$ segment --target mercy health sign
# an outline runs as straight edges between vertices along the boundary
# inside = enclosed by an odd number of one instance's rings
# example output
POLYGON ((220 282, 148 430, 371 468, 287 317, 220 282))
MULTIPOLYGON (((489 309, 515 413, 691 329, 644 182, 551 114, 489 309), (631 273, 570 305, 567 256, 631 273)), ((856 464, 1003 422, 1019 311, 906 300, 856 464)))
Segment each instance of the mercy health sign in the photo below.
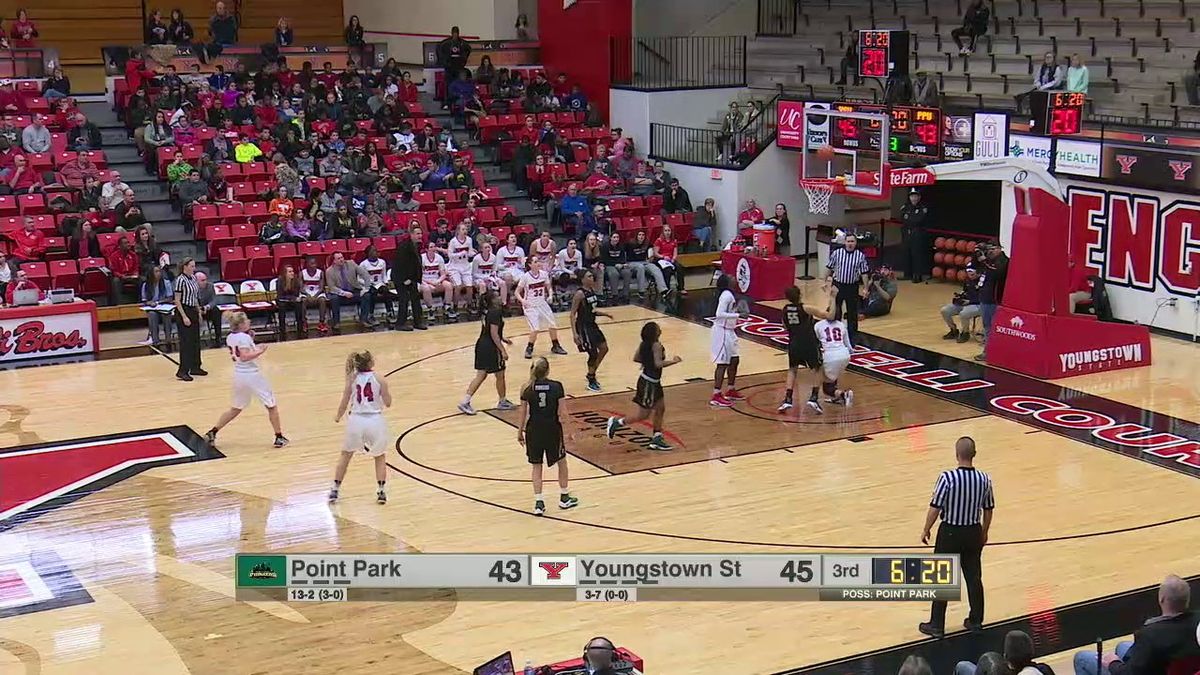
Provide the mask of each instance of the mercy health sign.
POLYGON ((0 310, 0 365, 23 360, 73 356, 98 352, 98 328, 95 304, 89 301, 78 301, 74 303, 12 308, 0 310))
POLYGON ((1200 296, 1200 198, 1181 194, 1081 182, 1063 181, 1070 209, 1070 247, 1072 258, 1085 264, 1091 273, 1105 279, 1116 317, 1187 334, 1194 330, 1198 308, 1193 302, 1200 296), (1167 303, 1171 299, 1177 300, 1173 307, 1167 303))

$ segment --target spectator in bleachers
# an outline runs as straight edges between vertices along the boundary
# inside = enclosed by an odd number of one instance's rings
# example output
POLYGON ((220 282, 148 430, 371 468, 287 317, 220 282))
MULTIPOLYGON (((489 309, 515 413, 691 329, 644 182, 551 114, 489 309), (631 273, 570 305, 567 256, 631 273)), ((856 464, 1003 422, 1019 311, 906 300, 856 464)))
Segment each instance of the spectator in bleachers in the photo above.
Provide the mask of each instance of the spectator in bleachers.
POLYGON ((267 245, 271 245, 284 242, 286 237, 283 223, 279 214, 273 213, 263 225, 259 233, 259 240, 261 244, 267 245))
POLYGON ((184 85, 182 78, 178 74, 176 68, 173 64, 167 64, 164 68, 159 80, 159 86, 171 90, 181 90, 184 85))
POLYGON ((478 84, 489 89, 496 76, 496 70, 493 64, 490 56, 485 54, 481 59, 480 63, 474 74, 474 81, 478 84))
POLYGON ((165 44, 169 42, 167 22, 164 19, 160 10, 156 8, 151 10, 147 19, 144 34, 144 40, 147 45, 156 45, 165 44))
POLYGON ((640 161, 636 164, 633 176, 630 178, 628 190, 630 194, 637 196, 647 196, 655 193, 655 182, 652 173, 646 170, 646 163, 640 161))
MULTIPOLYGON (((1158 600, 1161 614, 1146 620, 1143 626, 1136 631, 1132 642, 1121 642, 1116 646, 1115 655, 1104 657, 1107 675, 1151 675, 1171 672, 1172 662, 1200 656, 1200 632, 1198 628, 1198 614, 1190 609, 1190 588, 1188 582, 1175 575, 1170 575, 1159 585, 1158 600)), ((1101 670, 1095 650, 1076 652, 1074 659, 1074 675, 1100 675, 1101 670)))
POLYGON ((239 143, 234 148, 234 157, 237 162, 243 164, 258 161, 263 155, 262 150, 246 134, 242 134, 239 139, 239 143))
POLYGON ((692 211, 693 207, 688 192, 680 184, 677 178, 672 178, 667 191, 663 194, 663 214, 684 213, 692 211))
POLYGON ((613 231, 601 246, 601 260, 604 266, 607 295, 609 299, 620 299, 626 302, 630 296, 630 286, 632 275, 632 270, 629 265, 626 250, 621 240, 619 232, 613 231), (618 279, 621 285, 621 289, 618 293, 618 279))
POLYGON ((149 337, 139 344, 169 347, 173 340, 174 326, 174 312, 161 312, 151 308, 164 304, 172 303, 174 296, 171 283, 164 276, 161 268, 155 266, 148 273, 141 287, 140 296, 140 301, 143 306, 148 308, 146 312, 149 324, 149 337))
POLYGON ((34 40, 40 36, 35 24, 29 18, 26 9, 18 9, 16 21, 13 22, 10 29, 11 45, 15 48, 28 48, 34 46, 34 40))
POLYGON ((177 187, 177 198, 182 207, 182 212, 185 224, 190 225, 192 208, 195 203, 209 203, 209 186, 201 178, 201 172, 194 168, 187 174, 187 179, 180 182, 177 187))
POLYGON ((6 284, 4 294, 5 305, 13 306, 15 292, 21 290, 34 290, 39 291, 39 296, 41 290, 33 281, 29 280, 27 271, 18 269, 12 272, 12 280, 6 284))
POLYGON ((302 212, 296 214, 294 218, 288 220, 285 229, 287 241, 294 243, 299 243, 309 241, 313 239, 313 233, 311 227, 311 222, 302 212))
POLYGON ((10 147, 19 147, 21 138, 21 130, 16 127, 12 118, 5 117, 0 120, 0 138, 8 141, 10 147))
POLYGON ((653 165, 652 174, 654 181, 656 194, 665 194, 669 188, 672 178, 670 172, 666 171, 662 160, 655 160, 653 165))
POLYGON ((208 31, 212 44, 205 49, 205 61, 208 56, 220 54, 223 49, 237 44, 239 25, 236 17, 228 12, 226 5, 223 0, 218 0, 215 6, 215 14, 210 18, 208 31))
POLYGON ((332 234, 332 239, 342 239, 354 237, 356 222, 354 216, 350 212, 348 204, 344 201, 340 201, 337 208, 336 212, 331 220, 332 234))
POLYGON ((357 15, 353 15, 349 17, 348 23, 344 32, 344 36, 347 46, 360 47, 364 46, 364 30, 357 15))
POLYGON ((590 231, 580 238, 582 242, 578 247, 582 256, 582 261, 583 269, 590 269, 599 284, 604 278, 604 267, 600 239, 596 231, 590 231))
POLYGON ((576 84, 572 86, 569 94, 561 99, 562 107, 566 110, 574 112, 585 112, 588 108, 589 102, 587 97, 583 92, 580 86, 576 84))
POLYGON ((80 190, 78 204, 81 211, 100 211, 100 204, 102 185, 98 178, 85 178, 83 186, 80 190))
POLYGON ((134 229, 146 223, 146 219, 140 207, 137 203, 135 193, 131 190, 126 190, 121 201, 115 210, 117 216, 116 221, 118 226, 125 229, 126 231, 134 229))
POLYGON ((167 123, 164 113, 160 110, 155 112, 152 119, 146 124, 143 139, 145 146, 145 164, 147 171, 153 173, 157 173, 157 159, 161 148, 174 145, 173 131, 167 123))
MULTIPOLYGON (((683 268, 676 263, 678 251, 678 243, 674 237, 673 228, 668 224, 664 224, 659 237, 654 241, 650 260, 656 264, 663 270, 664 276, 668 275, 675 280, 675 290, 682 294, 687 293, 684 289, 684 278, 683 268)), ((672 291, 666 290, 667 294, 672 291)))
POLYGON ((44 182, 40 173, 28 165, 28 161, 24 155, 15 155, 14 160, 14 166, 12 174, 8 177, 7 186, 10 194, 24 194, 44 191, 44 182))
POLYGON ((1080 54, 1076 53, 1071 55, 1068 69, 1067 70, 1066 91, 1087 94, 1089 86, 1089 72, 1080 54))
POLYGON ((580 194, 578 183, 572 182, 568 184, 566 192, 559 201, 556 211, 558 218, 564 229, 569 229, 574 232, 578 232, 590 209, 589 200, 585 195, 580 194))
POLYGON ((83 220, 77 227, 74 233, 69 239, 67 245, 67 253, 73 258, 101 257, 102 253, 100 244, 91 224, 87 220, 83 220))
POLYGON ((1058 63, 1055 53, 1051 51, 1046 51, 1043 62, 1034 72, 1033 88, 1014 97, 1018 111, 1022 110, 1031 93, 1035 91, 1050 91, 1059 89, 1065 84, 1065 70, 1062 65, 1058 63))
POLYGON ((529 29, 528 16, 524 13, 519 13, 515 23, 516 39, 524 41, 531 39, 529 29))
POLYGON ((0 179, 6 182, 12 174, 15 164, 15 157, 24 155, 18 145, 10 144, 7 137, 0 136, 0 179))
POLYGON ((15 89, 12 81, 8 79, 0 80, 0 112, 8 114, 18 114, 25 111, 25 104, 23 99, 15 89))
POLYGON ((26 152, 33 153, 46 153, 50 151, 51 147, 51 137, 49 129, 45 126, 46 118, 39 114, 34 116, 31 124, 22 131, 22 146, 26 152))
POLYGON ((344 253, 339 251, 333 254, 331 266, 325 272, 326 286, 331 308, 333 328, 335 334, 340 333, 341 306, 357 303, 359 322, 363 327, 371 326, 367 316, 368 304, 366 297, 362 293, 365 281, 369 281, 358 265, 346 260, 344 253))
POLYGON ((277 22, 274 33, 274 42, 277 47, 291 47, 294 43, 294 32, 287 17, 280 17, 277 22))
POLYGON ((43 97, 50 101, 70 96, 71 92, 71 84, 69 79, 64 74, 61 68, 55 67, 52 71, 50 76, 43 82, 42 91, 43 97))
MULTIPOLYGON (((1034 644, 1032 638, 1025 632, 1018 630, 1012 630, 1005 635, 1003 649, 1003 657, 1008 675, 1054 675, 1054 671, 1048 665, 1040 663, 1034 661, 1034 644)), ((965 661, 957 663, 955 669, 955 675, 979 675, 984 665, 982 657, 979 666, 965 661)))
POLYGON ((746 202, 746 208, 740 212, 738 217, 739 227, 746 227, 751 225, 765 222, 765 215, 762 210, 758 207, 755 199, 748 199, 746 202))
POLYGON ((150 269, 164 267, 166 259, 162 250, 157 243, 152 226, 143 222, 134 231, 134 250, 138 256, 139 266, 142 271, 142 276, 146 276, 150 269))
POLYGON ((986 34, 990 17, 990 10, 984 0, 973 0, 964 13, 962 26, 951 31, 951 36, 958 47, 961 55, 972 54, 975 50, 976 44, 979 37, 986 34), (962 41, 963 37, 969 37, 969 43, 965 46, 962 41))
POLYGON ((67 147, 74 151, 82 153, 88 151, 101 149, 103 142, 99 127, 88 119, 83 113, 76 113, 74 117, 75 125, 70 128, 67 135, 67 147))
POLYGON ((24 216, 22 228, 9 232, 5 235, 12 243, 8 261, 15 275, 21 264, 27 262, 37 262, 43 260, 46 250, 45 236, 35 227, 35 221, 30 216, 24 216))
POLYGON ((693 226, 692 234, 700 241, 701 251, 706 251, 710 250, 713 234, 716 230, 717 224, 717 214, 715 210, 715 200, 710 197, 705 199, 703 205, 697 209, 693 226))
POLYGON ((113 211, 122 200, 125 192, 129 190, 129 186, 121 180, 121 174, 117 171, 112 171, 109 180, 103 186, 101 190, 101 211, 113 211))
POLYGON ((59 167, 59 173, 62 178, 62 183, 70 188, 83 189, 86 179, 90 178, 98 180, 101 172, 86 152, 80 152, 70 161, 59 167))
POLYGON ((586 109, 586 114, 584 122, 584 127, 595 128, 604 127, 604 122, 599 110, 593 102, 588 102, 586 109))
POLYGON ((884 100, 886 105, 911 105, 913 97, 913 86, 909 77, 905 74, 895 69, 888 77, 885 84, 884 100))
MULTIPOLYGON (((454 25, 451 29, 451 35, 439 43, 437 49, 438 65, 444 69, 447 84, 459 79, 459 73, 465 69, 472 49, 470 45, 460 37, 459 27, 454 25)), ((443 101, 443 109, 449 109, 449 99, 443 101)))
POLYGON ((634 155, 634 148, 626 143, 623 147, 620 155, 611 158, 611 163, 613 171, 618 179, 622 181, 627 182, 631 180, 638 165, 642 162, 634 155))
POLYGON ((665 292, 667 287, 660 267, 655 263, 650 261, 651 246, 645 230, 639 228, 633 236, 632 240, 626 243, 626 249, 628 264, 637 280, 637 292, 639 296, 644 296, 648 292, 647 275, 654 281, 655 287, 660 293, 665 292))
POLYGON ((325 211, 317 210, 310 220, 310 241, 326 240, 332 238, 332 227, 329 216, 325 211))
POLYGON ((136 295, 141 277, 141 270, 138 256, 134 249, 128 237, 122 237, 117 240, 117 245, 105 253, 106 264, 111 273, 111 282, 110 303, 115 304, 120 304, 127 301, 127 292, 136 295))
POLYGON ((913 91, 913 104, 918 106, 933 107, 938 107, 941 103, 939 90, 937 82, 926 70, 918 70, 912 85, 913 91))
POLYGON ((268 212, 272 214, 277 215, 282 219, 287 219, 291 217, 295 209, 294 202, 290 199, 288 187, 281 185, 277 189, 276 194, 273 199, 269 202, 268 212))
POLYGON ((834 84, 841 85, 846 85, 849 72, 853 72, 853 82, 856 87, 862 85, 862 79, 858 73, 858 43, 859 37, 857 31, 851 31, 846 50, 839 66, 840 70, 840 79, 834 84))
MULTIPOLYGON (((173 160, 167 167, 167 180, 173 188, 178 183, 186 178, 192 171, 194 167, 190 163, 186 161, 182 152, 176 151, 174 154, 173 160)), ((86 156, 81 152, 80 157, 86 156)))
MULTIPOLYGON (((178 45, 190 45, 194 39, 195 34, 191 24, 185 18, 181 10, 177 8, 171 11, 170 18, 170 22, 167 29, 167 40, 171 43, 178 45)), ((223 67, 218 64, 216 73, 210 77, 210 81, 219 74, 223 75, 223 67)), ((214 85, 214 89, 220 90, 222 88, 214 85)))

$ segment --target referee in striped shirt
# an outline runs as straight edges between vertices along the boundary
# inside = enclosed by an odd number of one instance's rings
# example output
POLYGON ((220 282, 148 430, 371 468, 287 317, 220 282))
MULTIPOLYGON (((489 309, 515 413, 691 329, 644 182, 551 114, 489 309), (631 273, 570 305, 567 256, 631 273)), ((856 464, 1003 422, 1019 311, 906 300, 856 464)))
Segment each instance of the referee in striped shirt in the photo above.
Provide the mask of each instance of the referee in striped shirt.
POLYGON ((195 272, 195 260, 189 257, 184 259, 180 267, 180 274, 175 281, 174 294, 176 318, 179 323, 179 367, 176 375, 177 379, 184 381, 192 381, 194 376, 203 376, 208 374, 201 368, 200 337, 200 315, 199 288, 194 276, 195 272))
POLYGON ((869 278, 867 261, 863 252, 857 249, 857 237, 852 234, 847 234, 844 241, 844 247, 831 251, 827 265, 826 288, 831 284, 837 288, 834 305, 835 319, 845 318, 852 343, 856 340, 858 327, 859 304, 860 298, 866 299, 869 278), (844 303, 845 314, 841 311, 844 303))
MULTIPOLYGON (((968 631, 981 632, 984 607, 984 592, 981 576, 981 553, 987 541, 994 508, 993 486, 990 477, 974 468, 973 460, 976 455, 975 441, 965 436, 958 439, 955 445, 957 468, 942 472, 937 481, 927 514, 921 541, 928 545, 933 525, 940 515, 942 521, 936 536, 934 553, 960 554, 961 569, 967 588, 970 610, 963 624, 968 631)), ((930 622, 919 624, 919 631, 936 638, 944 636, 947 602, 935 600, 932 604, 930 622)))

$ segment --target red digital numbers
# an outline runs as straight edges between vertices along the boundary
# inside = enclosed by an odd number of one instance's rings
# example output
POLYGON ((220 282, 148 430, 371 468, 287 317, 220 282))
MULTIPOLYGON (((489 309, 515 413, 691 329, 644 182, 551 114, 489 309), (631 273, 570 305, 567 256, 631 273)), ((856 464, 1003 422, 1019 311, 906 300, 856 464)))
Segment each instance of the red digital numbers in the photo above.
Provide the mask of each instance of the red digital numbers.
POLYGON ((936 146, 939 139, 940 131, 936 123, 919 123, 914 125, 913 131, 913 135, 922 143, 929 146, 936 146))
POLYGON ((860 76, 865 77, 887 77, 888 73, 887 54, 888 50, 885 48, 865 47, 860 50, 860 76))
POLYGON ((837 118, 836 121, 838 135, 844 138, 857 139, 859 135, 858 121, 851 118, 837 118))
POLYGON ((864 47, 888 47, 890 44, 890 31, 861 31, 861 41, 864 47))
POLYGON ((1051 108, 1050 115, 1049 130, 1051 135, 1067 135, 1079 133, 1081 126, 1081 107, 1066 107, 1064 108, 1051 108))

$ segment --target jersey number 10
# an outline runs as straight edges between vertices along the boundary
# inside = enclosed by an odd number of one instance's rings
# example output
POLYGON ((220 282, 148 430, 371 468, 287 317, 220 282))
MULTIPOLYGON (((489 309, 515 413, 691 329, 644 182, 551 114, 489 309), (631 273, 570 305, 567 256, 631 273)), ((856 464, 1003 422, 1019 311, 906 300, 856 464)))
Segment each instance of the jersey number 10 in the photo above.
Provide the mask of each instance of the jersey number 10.
POLYGON ((842 330, 838 327, 826 327, 824 331, 825 335, 825 342, 838 343, 842 342, 843 338, 842 330))
POLYGON ((365 400, 369 402, 374 402, 374 394, 372 384, 368 382, 365 386, 361 385, 356 385, 356 399, 358 403, 362 403, 365 400))

